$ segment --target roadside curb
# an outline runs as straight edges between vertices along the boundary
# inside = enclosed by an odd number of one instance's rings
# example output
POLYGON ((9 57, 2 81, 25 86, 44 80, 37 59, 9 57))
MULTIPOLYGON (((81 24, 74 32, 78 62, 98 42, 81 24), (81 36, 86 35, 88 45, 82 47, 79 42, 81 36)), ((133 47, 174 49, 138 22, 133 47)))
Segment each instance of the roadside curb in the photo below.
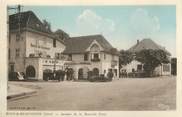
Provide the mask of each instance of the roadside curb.
POLYGON ((20 97, 33 94, 37 92, 38 91, 32 91, 28 92, 24 92, 11 95, 9 95, 8 94, 7 99, 17 98, 15 97, 20 97))

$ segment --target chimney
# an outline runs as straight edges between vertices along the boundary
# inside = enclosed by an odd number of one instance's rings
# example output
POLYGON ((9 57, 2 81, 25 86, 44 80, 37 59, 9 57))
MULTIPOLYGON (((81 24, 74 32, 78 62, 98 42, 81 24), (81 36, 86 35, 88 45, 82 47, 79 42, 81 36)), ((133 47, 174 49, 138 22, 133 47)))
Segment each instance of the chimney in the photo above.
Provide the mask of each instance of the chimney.
POLYGON ((137 46, 139 44, 139 40, 137 40, 137 46))

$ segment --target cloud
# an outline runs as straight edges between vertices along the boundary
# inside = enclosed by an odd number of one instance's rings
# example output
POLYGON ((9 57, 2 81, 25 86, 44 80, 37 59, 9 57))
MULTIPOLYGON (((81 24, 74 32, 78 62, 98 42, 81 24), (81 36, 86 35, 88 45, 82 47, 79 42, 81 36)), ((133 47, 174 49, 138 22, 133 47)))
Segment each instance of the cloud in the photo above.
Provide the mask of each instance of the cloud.
POLYGON ((138 8, 138 10, 137 8, 131 16, 130 19, 130 23, 132 30, 136 33, 140 35, 147 36, 149 36, 154 33, 160 30, 160 22, 157 16, 154 16, 150 14, 149 13, 147 10, 140 8, 138 8))
POLYGON ((76 21, 77 29, 78 33, 85 34, 95 34, 97 33, 106 34, 113 32, 115 29, 115 25, 114 21, 110 19, 104 18, 100 16, 91 10, 89 9, 84 10, 77 18, 76 21))

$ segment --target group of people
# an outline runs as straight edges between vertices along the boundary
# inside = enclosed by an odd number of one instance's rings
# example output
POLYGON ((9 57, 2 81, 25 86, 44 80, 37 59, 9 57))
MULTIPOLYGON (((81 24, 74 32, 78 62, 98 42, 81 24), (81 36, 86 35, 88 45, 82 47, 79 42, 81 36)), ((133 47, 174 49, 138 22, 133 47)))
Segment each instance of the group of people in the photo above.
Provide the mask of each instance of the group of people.
POLYGON ((128 76, 128 74, 126 70, 122 70, 120 74, 121 77, 123 78, 127 78, 128 76))
MULTIPOLYGON (((68 68, 64 70, 60 70, 54 71, 52 77, 54 77, 50 79, 56 80, 60 81, 58 82, 66 80, 68 81, 75 80, 74 75, 73 77, 74 71, 74 70, 70 68, 68 68)), ((113 79, 114 75, 115 74, 111 71, 113 70, 109 70, 107 74, 104 74, 105 77, 111 80, 113 79)), ((92 77, 93 74, 90 74, 89 76, 89 72, 88 75, 89 78, 90 76, 91 75, 92 77)), ((47 81, 49 79, 48 77, 47 81)))
POLYGON ((74 79, 73 74, 74 71, 72 70, 74 69, 68 68, 66 69, 64 70, 66 71, 60 70, 56 71, 53 73, 54 79, 57 79, 60 83, 60 81, 64 81, 65 79, 69 81, 74 79))

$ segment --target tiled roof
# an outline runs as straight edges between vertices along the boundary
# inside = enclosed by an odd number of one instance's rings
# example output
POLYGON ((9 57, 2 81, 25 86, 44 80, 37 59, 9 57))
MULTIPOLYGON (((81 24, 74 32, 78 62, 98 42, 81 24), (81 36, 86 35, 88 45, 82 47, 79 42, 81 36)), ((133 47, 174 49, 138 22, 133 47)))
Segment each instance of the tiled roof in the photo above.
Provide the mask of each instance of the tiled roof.
MULTIPOLYGON (((9 27, 10 31, 13 30, 17 30, 19 27, 19 16, 20 16, 20 29, 23 30, 21 29, 26 29, 30 31, 39 32, 45 34, 53 39, 57 39, 59 41, 64 44, 63 40, 60 39, 57 35, 57 33, 60 33, 60 29, 59 28, 59 32, 56 32, 54 33, 50 30, 46 28, 46 27, 39 19, 32 11, 28 11, 24 12, 21 12, 20 15, 17 13, 17 14, 10 15, 9 18, 9 27)), ((64 35, 69 36, 68 34, 63 31, 64 33, 64 35)))
POLYGON ((81 53, 85 53, 87 48, 89 47, 91 43, 95 40, 99 43, 104 50, 106 52, 111 53, 111 49, 113 49, 112 45, 101 35, 89 35, 87 36, 73 37, 69 39, 65 40, 66 48, 64 52, 62 53, 67 54, 81 53))
POLYGON ((143 39, 143 40, 136 44, 130 48, 129 47, 128 51, 133 52, 138 52, 144 49, 148 49, 159 50, 160 49, 164 51, 169 55, 171 55, 165 48, 157 44, 152 40, 150 39, 143 39))
POLYGON ((46 33, 50 33, 51 34, 52 32, 46 29, 46 28, 36 15, 31 11, 27 11, 25 12, 21 12, 20 15, 18 13, 16 14, 10 15, 9 18, 9 27, 10 31, 13 30, 14 30, 19 28, 18 22, 19 24, 19 18, 20 16, 20 29, 27 28, 34 29, 34 30, 46 33))

